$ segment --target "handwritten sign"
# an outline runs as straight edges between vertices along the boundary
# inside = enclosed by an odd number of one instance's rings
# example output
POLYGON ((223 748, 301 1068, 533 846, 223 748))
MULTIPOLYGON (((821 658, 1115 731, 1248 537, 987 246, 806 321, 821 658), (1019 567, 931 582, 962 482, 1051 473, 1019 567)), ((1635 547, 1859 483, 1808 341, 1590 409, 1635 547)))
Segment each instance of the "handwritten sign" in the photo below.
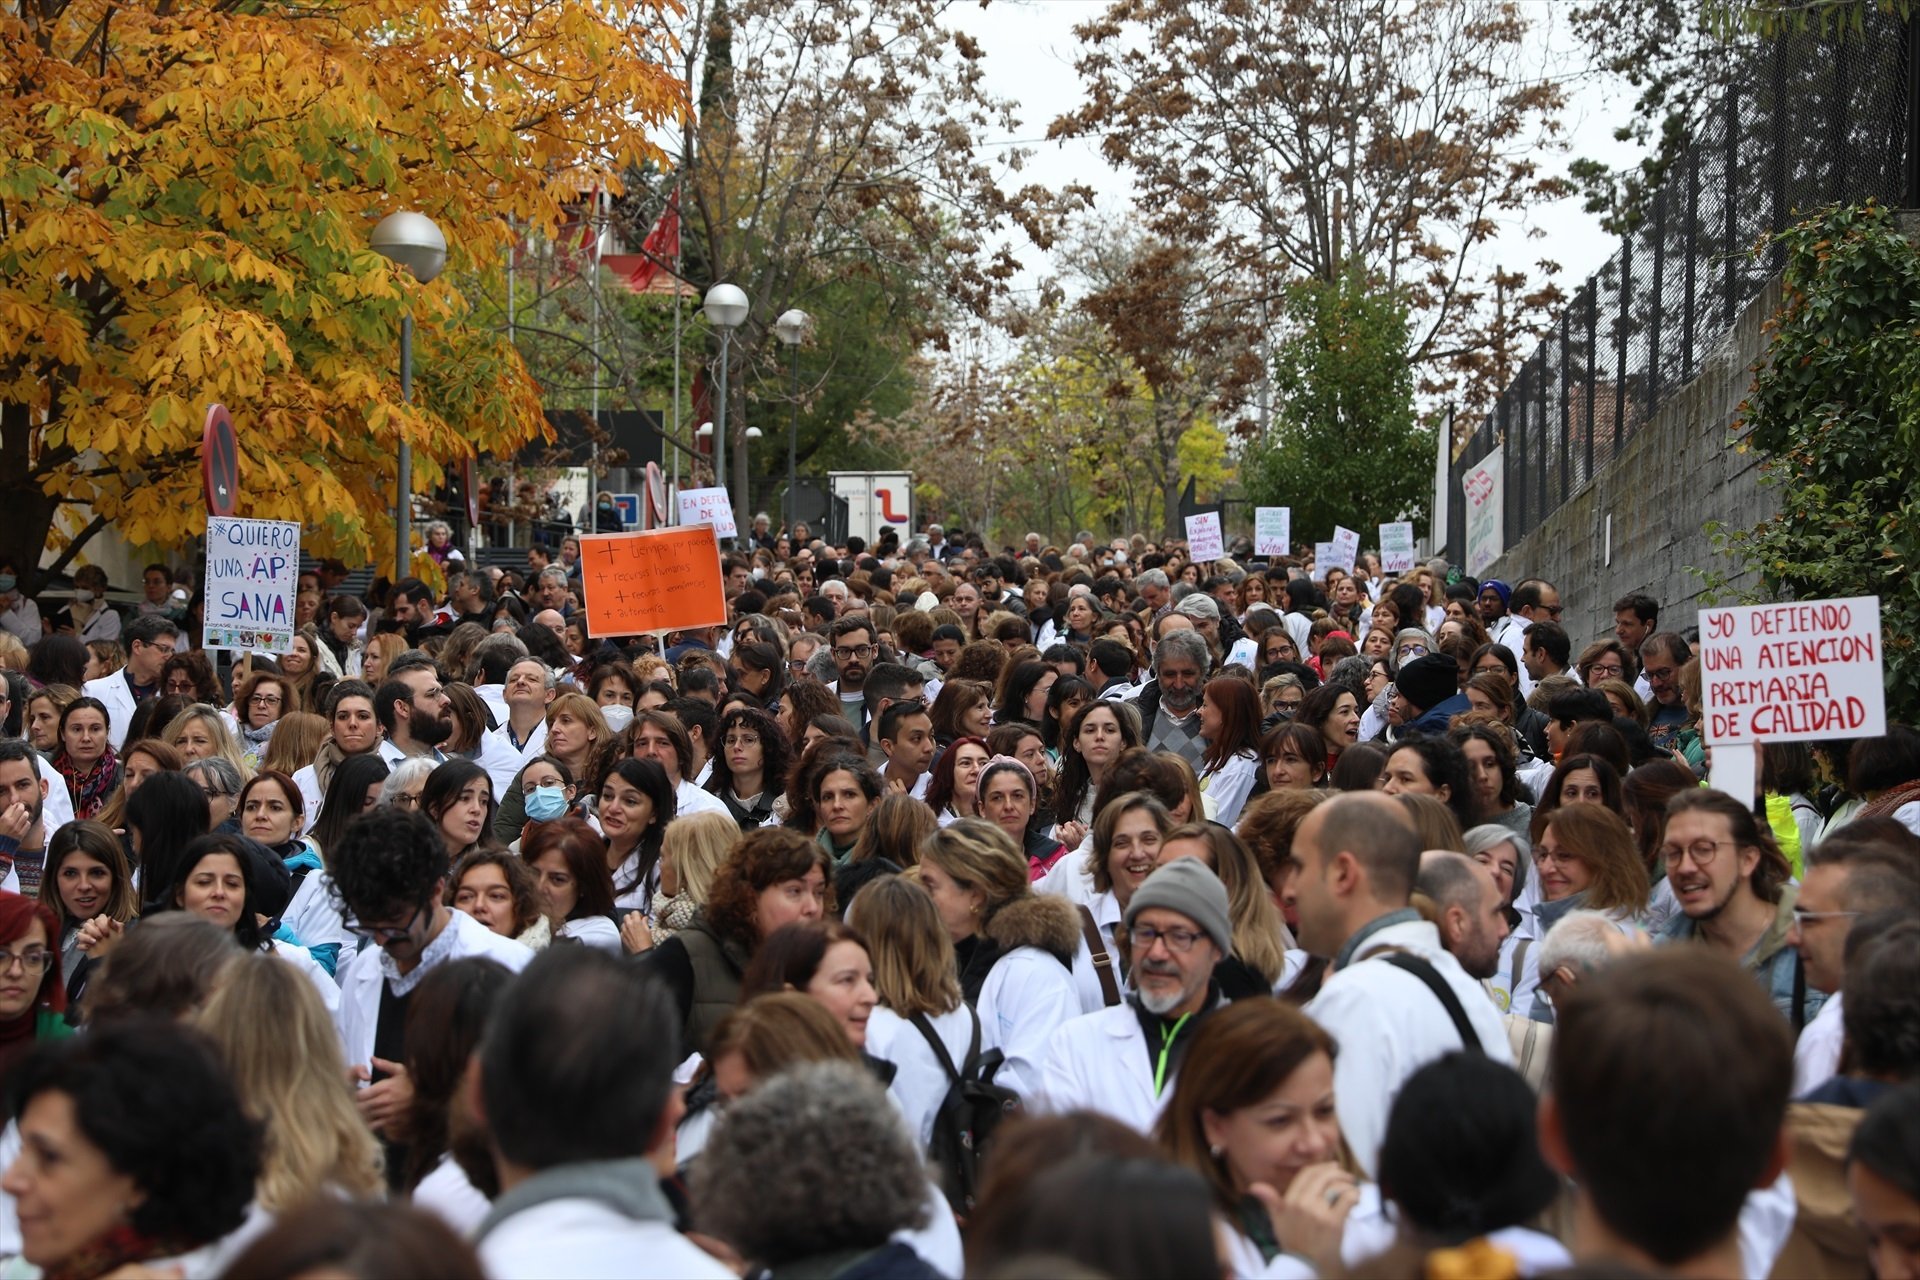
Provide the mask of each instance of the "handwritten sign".
POLYGON ((1314 577, 1324 581, 1326 569, 1336 556, 1337 552, 1334 544, 1330 542, 1315 542, 1314 547, 1314 577))
POLYGON ((1504 479, 1502 449, 1497 445, 1488 455, 1462 473, 1462 487, 1466 504, 1464 561, 1467 573, 1476 577, 1482 576, 1504 551, 1504 479))
POLYGON ((1219 512, 1204 512, 1199 514, 1185 517, 1185 525, 1189 557, 1193 562, 1202 563, 1222 558, 1225 553, 1219 512))
POLYGON ((1758 742, 1873 737, 1885 734, 1884 659, 1878 596, 1700 610, 1700 656, 1705 736, 1714 747, 1758 742))
POLYGON ((1382 571, 1388 573, 1404 573, 1412 571, 1416 565, 1414 541, 1414 527, 1411 521, 1379 524, 1379 533, 1382 571))
POLYGON ((1257 507, 1255 515, 1255 554, 1261 556, 1284 556, 1290 554, 1290 507, 1257 507))
POLYGON ((1319 566, 1322 570, 1337 567, 1350 573, 1354 570, 1359 546, 1359 537, 1358 532, 1336 525, 1333 538, 1330 544, 1332 551, 1330 558, 1319 566))
POLYGON ((727 491, 721 487, 681 490, 678 495, 679 525, 686 526, 709 523, 719 537, 737 537, 737 527, 727 491))
POLYGON ((699 525, 635 533, 582 536, 580 560, 583 598, 590 632, 596 636, 618 636, 722 625, 727 621, 718 547, 713 526, 699 525))
POLYGON ((204 649, 228 649, 282 654, 291 651, 299 568, 301 527, 299 523, 209 516, 206 543, 204 649))

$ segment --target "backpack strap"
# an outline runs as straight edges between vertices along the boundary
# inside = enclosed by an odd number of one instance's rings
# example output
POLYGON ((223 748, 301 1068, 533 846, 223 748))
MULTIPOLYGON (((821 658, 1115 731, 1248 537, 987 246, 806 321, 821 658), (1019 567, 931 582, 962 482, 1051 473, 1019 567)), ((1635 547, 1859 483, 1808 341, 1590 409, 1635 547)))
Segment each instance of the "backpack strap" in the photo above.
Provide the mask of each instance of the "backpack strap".
POLYGON ((1439 1000, 1453 1024, 1466 1052, 1484 1054, 1485 1048, 1469 1021, 1457 995, 1428 961, 1407 951, 1393 951, 1380 955, 1385 962, 1418 978, 1439 1000))
POLYGON ((1796 950, 1794 961, 1795 966, 1792 993, 1791 1022, 1796 1038, 1806 1025, 1807 981, 1803 959, 1796 950))
POLYGON ((1524 963, 1533 938, 1522 938, 1517 940, 1510 968, 1508 993, 1509 997, 1508 1011, 1512 1012, 1514 995, 1518 992, 1525 972, 1524 963))
POLYGON ((961 1007, 967 1009, 971 1020, 970 1044, 962 1067, 957 1069, 943 1041, 924 1012, 916 1012, 908 1020, 926 1041, 951 1082, 956 1083, 971 1078, 978 1068, 981 1037, 981 1025, 977 1013, 963 1002, 961 1007))
POLYGON ((1105 1006, 1112 1007, 1120 1003, 1119 990, 1113 972, 1113 959, 1106 947, 1091 913, 1084 904, 1076 904, 1076 910, 1080 918, 1083 935, 1088 945, 1105 1006))

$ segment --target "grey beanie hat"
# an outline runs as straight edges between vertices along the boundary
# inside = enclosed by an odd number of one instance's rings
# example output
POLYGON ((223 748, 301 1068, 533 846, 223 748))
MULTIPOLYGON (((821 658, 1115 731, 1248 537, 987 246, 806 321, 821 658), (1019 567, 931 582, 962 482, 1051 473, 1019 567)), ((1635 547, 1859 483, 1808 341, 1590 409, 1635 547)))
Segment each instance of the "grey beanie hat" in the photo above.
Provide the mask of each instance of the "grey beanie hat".
POLYGON ((1148 908, 1166 909, 1186 916, 1211 938, 1224 957, 1232 953, 1228 894, 1215 873, 1198 858, 1180 857, 1154 870, 1131 897, 1125 916, 1125 923, 1130 930, 1138 914, 1148 908))

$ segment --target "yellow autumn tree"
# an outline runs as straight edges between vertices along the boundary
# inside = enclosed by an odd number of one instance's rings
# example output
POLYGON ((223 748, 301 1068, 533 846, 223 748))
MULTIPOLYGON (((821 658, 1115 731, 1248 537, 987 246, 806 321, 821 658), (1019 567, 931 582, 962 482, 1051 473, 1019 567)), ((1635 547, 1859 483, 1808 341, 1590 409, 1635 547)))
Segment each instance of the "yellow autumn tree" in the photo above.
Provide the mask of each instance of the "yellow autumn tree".
POLYGON ((177 546, 205 527, 196 454, 206 405, 223 402, 234 415, 240 447, 239 515, 302 521, 310 549, 354 559, 391 558, 395 455, 402 438, 414 448, 416 489, 436 480, 440 466, 479 451, 510 450, 543 430, 538 391, 504 334, 470 323, 460 286, 497 274, 515 235, 549 233, 580 193, 661 158, 648 131, 682 116, 685 87, 669 68, 668 0, 0 0, 0 511, 0 549, 31 579, 64 504, 77 504, 80 530, 54 568, 98 530, 115 525, 131 542, 177 546), (403 207, 432 216, 448 238, 448 271, 422 288, 367 247, 373 222, 403 207), (410 309, 417 325, 415 402, 401 405, 396 355, 401 317, 410 309))

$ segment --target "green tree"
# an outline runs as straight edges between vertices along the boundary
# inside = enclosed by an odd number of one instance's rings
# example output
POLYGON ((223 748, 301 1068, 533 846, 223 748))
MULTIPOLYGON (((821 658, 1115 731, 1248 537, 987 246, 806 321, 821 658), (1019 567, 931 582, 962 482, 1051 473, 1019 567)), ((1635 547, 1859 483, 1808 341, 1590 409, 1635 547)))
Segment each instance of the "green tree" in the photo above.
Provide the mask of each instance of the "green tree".
POLYGON ((1351 270, 1334 282, 1310 281, 1294 285, 1287 294, 1287 313, 1293 332, 1277 346, 1274 364, 1275 425, 1241 465, 1248 497, 1262 505, 1289 505, 1297 542, 1329 538, 1336 523, 1370 536, 1378 522, 1424 518, 1431 485, 1433 433, 1418 422, 1413 405, 1413 374, 1408 361, 1409 320, 1403 303, 1376 288, 1358 271, 1351 270))
POLYGON ((1792 227, 1777 238, 1786 250, 1782 305, 1774 320, 1774 335, 1744 410, 1738 447, 1762 452, 1762 481, 1779 496, 1779 513, 1747 530, 1716 530, 1716 540, 1731 563, 1702 571, 1711 597, 1755 601, 1880 595, 1889 718, 1909 721, 1920 712, 1920 586, 1914 572, 1920 557, 1920 281, 1920 251, 1903 233, 1889 209, 1871 206, 1832 209, 1792 227), (1757 571, 1759 585, 1732 592, 1730 578, 1757 571))

